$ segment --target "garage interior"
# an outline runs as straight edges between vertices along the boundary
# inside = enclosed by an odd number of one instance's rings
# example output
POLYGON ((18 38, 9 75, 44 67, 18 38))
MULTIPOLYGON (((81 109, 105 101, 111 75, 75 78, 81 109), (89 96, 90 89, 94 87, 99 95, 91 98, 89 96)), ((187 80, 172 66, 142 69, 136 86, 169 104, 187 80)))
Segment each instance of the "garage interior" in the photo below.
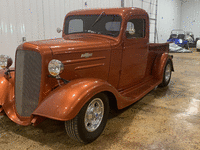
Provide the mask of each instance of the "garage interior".
MULTIPOLYGON (((40 149, 44 150, 73 149, 101 149, 105 150, 109 149, 118 150, 126 149, 157 150, 181 150, 179 149, 193 150, 200 149, 200 53, 196 51, 196 48, 189 48, 193 53, 173 53, 174 72, 173 72, 170 84, 164 88, 157 87, 139 101, 124 109, 110 112, 108 121, 104 130, 100 137, 92 143, 85 145, 77 143, 70 139, 67 135, 63 122, 49 119, 46 120, 36 127, 30 126, 25 127, 18 125, 10 120, 6 115, 0 116, 0 150, 20 150, 27 149, 31 150, 40 149)), ((98 8, 135 7, 143 8, 148 12, 150 19, 150 43, 165 43, 170 36, 170 32, 174 29, 181 29, 193 32, 195 38, 200 37, 200 0, 164 0, 160 1, 156 0, 65 0, 32 0, 28 1, 20 0, 1 0, 0 5, 0 53, 8 55, 15 61, 15 51, 18 45, 24 42, 38 40, 60 38, 62 35, 56 32, 57 27, 62 28, 65 15, 72 10, 98 8)))

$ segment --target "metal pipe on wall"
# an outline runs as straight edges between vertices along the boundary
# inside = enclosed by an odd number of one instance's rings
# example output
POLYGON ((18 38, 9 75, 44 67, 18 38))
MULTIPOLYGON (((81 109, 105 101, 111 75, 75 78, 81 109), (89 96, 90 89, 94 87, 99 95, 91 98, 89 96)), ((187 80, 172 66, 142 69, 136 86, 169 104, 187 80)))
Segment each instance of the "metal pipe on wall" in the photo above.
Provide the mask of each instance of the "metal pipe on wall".
MULTIPOLYGON (((155 14, 155 31, 154 31, 155 33, 154 33, 154 43, 156 43, 156 36, 157 36, 157 6, 158 6, 158 0, 156 0, 156 14, 155 14)), ((158 40, 158 39, 157 39, 158 40)), ((157 42, 158 42, 158 41, 157 42)))
POLYGON ((124 7, 124 0, 121 0, 121 7, 124 7))

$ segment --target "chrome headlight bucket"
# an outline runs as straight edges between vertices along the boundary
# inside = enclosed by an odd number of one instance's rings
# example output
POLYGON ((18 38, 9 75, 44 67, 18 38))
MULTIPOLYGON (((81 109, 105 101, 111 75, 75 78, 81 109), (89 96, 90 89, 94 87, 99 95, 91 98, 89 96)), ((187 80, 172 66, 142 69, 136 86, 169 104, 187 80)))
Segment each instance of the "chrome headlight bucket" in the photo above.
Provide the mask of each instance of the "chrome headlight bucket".
POLYGON ((7 69, 11 66, 13 62, 11 57, 4 55, 0 55, 0 67, 4 69, 6 68, 7 69))
POLYGON ((48 70, 51 75, 55 77, 62 73, 64 69, 64 66, 62 62, 58 60, 54 59, 50 61, 48 65, 48 70))

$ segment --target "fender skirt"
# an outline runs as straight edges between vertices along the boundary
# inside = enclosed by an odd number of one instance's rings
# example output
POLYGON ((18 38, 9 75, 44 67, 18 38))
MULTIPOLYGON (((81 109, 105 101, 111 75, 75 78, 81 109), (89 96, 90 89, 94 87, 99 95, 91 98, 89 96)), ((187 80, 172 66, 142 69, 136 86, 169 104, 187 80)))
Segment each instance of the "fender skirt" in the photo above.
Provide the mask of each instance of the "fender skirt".
POLYGON ((114 95, 118 93, 115 88, 105 81, 99 79, 89 78, 81 78, 83 79, 78 79, 74 80, 67 84, 61 86, 57 88, 48 95, 44 100, 36 109, 32 114, 52 119, 63 121, 65 121, 73 119, 79 112, 86 102, 90 100, 93 96, 100 92, 107 91, 111 91, 109 92, 114 93, 114 95))

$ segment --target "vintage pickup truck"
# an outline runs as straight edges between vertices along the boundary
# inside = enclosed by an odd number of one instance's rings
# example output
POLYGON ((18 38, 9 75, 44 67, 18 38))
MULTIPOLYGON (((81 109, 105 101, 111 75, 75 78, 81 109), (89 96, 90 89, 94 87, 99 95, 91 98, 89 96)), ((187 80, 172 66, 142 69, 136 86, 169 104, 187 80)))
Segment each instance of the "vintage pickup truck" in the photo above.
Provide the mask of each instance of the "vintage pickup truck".
POLYGON ((106 124, 110 107, 114 107, 122 109, 132 104, 140 99, 157 86, 165 87, 169 84, 171 77, 171 72, 174 71, 172 59, 172 55, 168 55, 169 47, 168 43, 161 44, 149 43, 149 18, 146 11, 138 8, 115 8, 111 9, 96 9, 72 11, 66 15, 62 32, 62 38, 29 42, 19 45, 16 51, 15 65, 14 69, 8 69, 12 64, 12 59, 8 56, 0 55, 0 64, 2 68, 0 72, 0 112, 6 114, 11 120, 20 125, 36 125, 42 122, 46 118, 64 121, 67 134, 74 140, 84 143, 88 143, 93 141, 100 136, 106 124))

